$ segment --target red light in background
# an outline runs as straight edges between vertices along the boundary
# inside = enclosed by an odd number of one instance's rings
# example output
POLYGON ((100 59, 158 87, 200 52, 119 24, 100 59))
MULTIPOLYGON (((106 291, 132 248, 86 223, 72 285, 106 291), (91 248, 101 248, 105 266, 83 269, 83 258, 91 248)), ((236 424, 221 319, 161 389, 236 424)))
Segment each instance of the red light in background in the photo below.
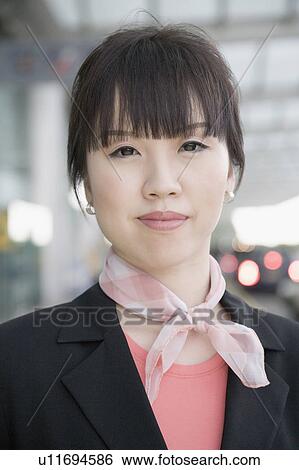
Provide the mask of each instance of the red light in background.
POLYGON ((248 259, 241 262, 238 269, 238 280, 241 285, 246 286, 251 286, 255 285, 259 282, 260 278, 260 273, 259 268, 257 263, 251 260, 248 259))
POLYGON ((299 260, 295 260, 291 262, 288 269, 288 274, 290 278, 293 282, 298 282, 299 284, 299 260))
POLYGON ((274 251, 274 250, 266 253, 263 260, 264 264, 265 267, 270 270, 274 270, 278 269, 282 266, 283 260, 282 256, 278 251, 274 251))
POLYGON ((219 264, 221 268, 222 271, 226 273, 231 273, 237 270, 238 264, 238 260, 236 256, 231 254, 224 254, 220 260, 219 264))

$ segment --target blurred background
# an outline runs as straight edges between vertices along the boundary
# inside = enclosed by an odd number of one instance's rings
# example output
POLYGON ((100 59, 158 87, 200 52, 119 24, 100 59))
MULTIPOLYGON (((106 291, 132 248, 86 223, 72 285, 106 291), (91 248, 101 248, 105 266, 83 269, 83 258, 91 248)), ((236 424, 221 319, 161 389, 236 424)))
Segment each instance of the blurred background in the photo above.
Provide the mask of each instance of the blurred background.
MULTIPOLYGON (((68 116, 70 104, 69 91, 79 66, 91 50, 108 34, 129 22, 150 24, 154 21, 142 9, 148 10, 162 23, 189 22, 202 27, 216 40, 238 81, 241 93, 241 113, 244 130, 246 165, 242 184, 233 202, 226 205, 212 238, 211 251, 220 264, 229 290, 240 295, 252 305, 299 321, 299 0, 203 0, 175 2, 168 0, 108 0, 0 0, 0 301, 0 322, 42 307, 69 301, 97 281, 109 243, 102 234, 93 216, 83 216, 68 183, 66 169, 66 151, 68 116)), ((86 205, 84 194, 81 190, 81 204, 86 205)))

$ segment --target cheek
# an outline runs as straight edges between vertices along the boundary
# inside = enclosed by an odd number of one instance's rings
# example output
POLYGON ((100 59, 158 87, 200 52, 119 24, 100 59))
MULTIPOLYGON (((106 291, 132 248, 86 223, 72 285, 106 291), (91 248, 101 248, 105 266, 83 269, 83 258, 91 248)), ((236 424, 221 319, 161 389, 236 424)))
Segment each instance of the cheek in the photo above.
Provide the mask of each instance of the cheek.
POLYGON ((124 171, 120 171, 115 164, 116 170, 109 164, 102 163, 93 169, 93 173, 92 186, 94 198, 94 205, 96 209, 96 217, 99 227, 104 235, 111 243, 115 243, 120 234, 126 232, 128 226, 126 222, 131 216, 133 210, 132 205, 136 195, 132 193, 134 187, 133 182, 128 180, 127 176, 124 171))
POLYGON ((99 177, 94 188, 94 205, 96 209, 96 217, 99 228, 105 237, 112 243, 114 240, 113 235, 116 231, 121 219, 119 218, 120 206, 119 202, 121 197, 119 190, 119 185, 116 181, 116 177, 109 177, 108 175, 99 177))
POLYGON ((109 162, 104 160, 104 157, 101 156, 96 159, 94 154, 93 160, 90 159, 88 168, 93 197, 94 205, 99 213, 103 213, 106 211, 115 209, 117 200, 119 200, 119 194, 121 190, 121 180, 117 173, 109 162))
POLYGON ((213 158, 208 161, 200 162, 191 175, 189 179, 189 193, 194 209, 195 215, 195 224, 199 227, 200 233, 204 236, 209 236, 214 230, 217 225, 220 218, 223 206, 223 198, 226 185, 227 175, 227 167, 225 159, 213 158))
POLYGON ((227 168, 225 163, 217 161, 213 159, 213 161, 205 162, 205 164, 200 165, 192 171, 189 188, 192 188, 193 193, 197 201, 197 205, 205 204, 209 207, 219 203, 223 197, 225 189, 227 177, 227 168))
POLYGON ((124 211, 126 204, 124 197, 121 191, 121 184, 115 182, 115 179, 111 178, 111 181, 108 177, 107 179, 101 178, 99 181, 98 186, 96 190, 95 203, 98 221, 102 227, 103 226, 112 225, 120 221, 119 215, 122 207, 124 211), (120 205, 120 200, 122 202, 120 205))

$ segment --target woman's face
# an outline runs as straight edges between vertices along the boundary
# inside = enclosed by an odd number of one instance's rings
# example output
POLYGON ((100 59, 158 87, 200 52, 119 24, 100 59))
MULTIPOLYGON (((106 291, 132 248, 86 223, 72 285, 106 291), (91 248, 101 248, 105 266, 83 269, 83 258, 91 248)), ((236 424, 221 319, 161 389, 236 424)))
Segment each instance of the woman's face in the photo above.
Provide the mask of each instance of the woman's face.
POLYGON ((129 262, 144 270, 161 270, 186 262, 192 262, 205 248, 209 248, 210 238, 220 218, 225 191, 234 189, 234 174, 230 165, 226 144, 211 136, 203 140, 202 127, 197 127, 188 138, 160 139, 143 139, 130 136, 104 149, 108 158, 102 150, 87 154, 88 181, 84 183, 87 200, 95 207, 98 224, 104 235, 112 244, 115 252, 129 262), (166 210, 178 212, 189 217, 180 227, 169 231, 157 231, 143 224, 138 218, 143 214, 160 210, 166 210), (203 148, 202 141, 207 148, 203 148))

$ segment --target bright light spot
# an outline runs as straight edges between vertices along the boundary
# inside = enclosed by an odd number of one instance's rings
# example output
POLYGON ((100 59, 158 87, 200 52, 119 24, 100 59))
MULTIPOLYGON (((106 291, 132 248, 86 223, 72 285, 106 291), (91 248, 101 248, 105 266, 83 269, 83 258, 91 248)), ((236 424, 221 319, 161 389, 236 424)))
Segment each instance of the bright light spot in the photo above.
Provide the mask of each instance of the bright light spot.
POLYGON ((44 246, 50 243, 53 236, 53 220, 51 210, 44 206, 19 200, 15 200, 8 205, 8 234, 10 239, 15 242, 24 242, 31 239, 32 243, 38 246, 44 246))
POLYGON ((237 208, 232 211, 232 221, 236 234, 238 240, 245 244, 251 244, 269 246, 275 246, 283 244, 290 245, 295 245, 299 244, 299 218, 297 215, 299 212, 299 196, 272 206, 248 207, 237 208))
POLYGON ((260 272, 257 263, 251 260, 244 260, 244 261, 240 263, 238 270, 238 281, 239 281, 241 285, 248 286, 252 286, 258 283, 260 279, 260 272))
POLYGON ((282 265, 283 259, 280 253, 276 251, 273 251, 275 250, 267 252, 264 256, 264 264, 267 269, 271 270, 275 270, 279 269, 282 265))
POLYGON ((251 245, 243 243, 235 237, 234 237, 232 241, 232 248, 237 252, 253 252, 256 247, 255 245, 251 245))
POLYGON ((299 283, 299 260, 295 260, 291 262, 288 269, 288 274, 291 280, 299 283))
POLYGON ((222 256, 222 257, 219 264, 221 268, 222 271, 226 273, 231 273, 237 270, 238 265, 238 261, 235 255, 230 254, 226 254, 222 256))

